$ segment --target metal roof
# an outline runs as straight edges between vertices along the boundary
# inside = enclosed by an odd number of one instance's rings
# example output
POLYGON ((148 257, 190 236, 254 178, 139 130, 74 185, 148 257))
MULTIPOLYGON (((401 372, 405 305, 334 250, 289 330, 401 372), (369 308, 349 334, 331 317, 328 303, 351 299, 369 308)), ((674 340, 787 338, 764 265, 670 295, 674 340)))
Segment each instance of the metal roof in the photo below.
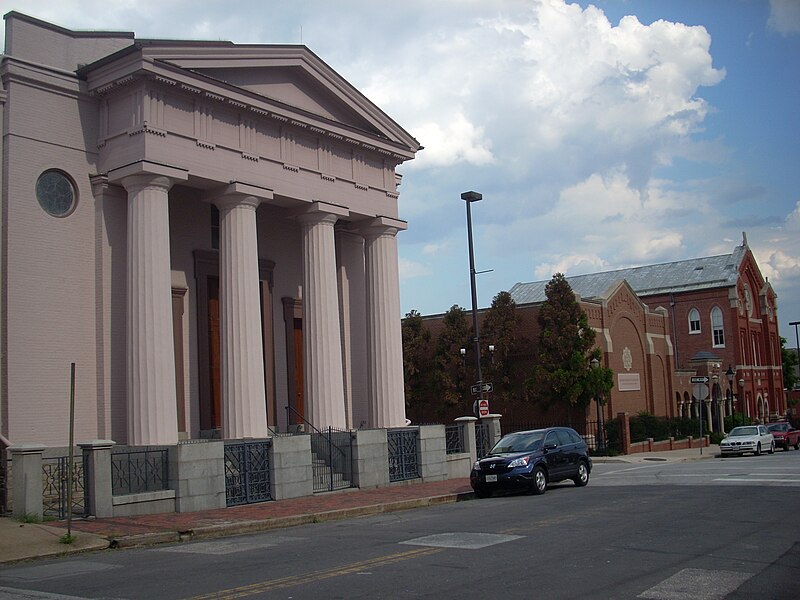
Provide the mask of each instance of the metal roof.
MULTIPOLYGON (((747 247, 743 245, 737 247, 729 254, 617 270, 576 276, 566 278, 575 293, 584 298, 601 297, 613 284, 625 279, 638 296, 642 297, 668 293, 676 293, 706 289, 735 286, 739 275, 739 268, 747 247)), ((537 303, 546 301, 545 289, 550 280, 526 283, 516 283, 509 292, 516 304, 537 303)))

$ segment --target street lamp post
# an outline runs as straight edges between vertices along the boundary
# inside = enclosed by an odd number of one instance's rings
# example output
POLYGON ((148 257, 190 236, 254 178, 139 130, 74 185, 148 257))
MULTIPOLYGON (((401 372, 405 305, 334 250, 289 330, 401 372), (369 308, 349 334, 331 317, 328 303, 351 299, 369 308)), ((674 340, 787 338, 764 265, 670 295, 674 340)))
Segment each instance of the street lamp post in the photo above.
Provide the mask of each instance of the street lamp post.
POLYGON ((475 278, 476 272, 475 268, 473 244, 471 209, 471 203, 482 200, 482 194, 472 191, 461 193, 461 199, 465 201, 466 207, 468 242, 470 270, 471 295, 474 336, 474 342, 476 355, 477 383, 479 387, 479 408, 482 403, 484 396, 482 377, 480 349, 480 337, 477 310, 477 303, 476 282, 475 278))
MULTIPOLYGON (((795 327, 796 341, 796 349, 798 365, 798 374, 800 374, 800 339, 798 336, 798 326, 800 326, 800 321, 796 321, 794 322, 790 322, 789 325, 795 327)), ((797 387, 797 382, 794 386, 797 387)))
POLYGON ((740 392, 739 397, 739 401, 741 409, 742 418, 741 420, 741 424, 744 425, 745 409, 745 404, 744 389, 745 381, 742 377, 738 381, 740 392))
POLYGON ((733 381, 735 376, 735 372, 730 364, 725 374, 729 384, 729 391, 731 395, 731 410, 732 422, 731 426, 735 428, 735 413, 734 402, 733 381))
MULTIPOLYGON (((600 390, 596 387, 595 391, 595 395, 597 415, 598 448, 598 453, 604 453, 605 449, 605 444, 603 426, 603 419, 601 409, 601 399, 602 395, 600 390)), ((600 363, 597 358, 593 358, 590 362, 591 368, 594 370, 599 369, 600 363)))

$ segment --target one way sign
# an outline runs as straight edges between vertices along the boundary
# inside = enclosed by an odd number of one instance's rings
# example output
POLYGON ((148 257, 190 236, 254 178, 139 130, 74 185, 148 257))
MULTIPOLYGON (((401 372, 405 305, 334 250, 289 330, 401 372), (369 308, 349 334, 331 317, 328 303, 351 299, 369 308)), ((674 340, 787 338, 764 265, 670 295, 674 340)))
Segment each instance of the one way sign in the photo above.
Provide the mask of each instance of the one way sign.
POLYGON ((482 392, 484 393, 488 393, 493 391, 493 384, 490 382, 481 383, 475 384, 471 386, 471 390, 472 394, 478 394, 482 392))

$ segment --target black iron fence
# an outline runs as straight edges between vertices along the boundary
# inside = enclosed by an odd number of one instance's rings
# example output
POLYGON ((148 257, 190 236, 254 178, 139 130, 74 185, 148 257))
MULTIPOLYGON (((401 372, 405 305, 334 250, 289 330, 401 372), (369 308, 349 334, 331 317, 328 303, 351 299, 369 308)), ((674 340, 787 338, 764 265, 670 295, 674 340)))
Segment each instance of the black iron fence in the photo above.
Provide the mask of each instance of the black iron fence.
POLYGON ((446 425, 445 429, 446 445, 446 454, 454 454, 463 453, 466 451, 466 447, 464 435, 464 427, 460 424, 456 424, 452 425, 446 425))
POLYGON ((271 440, 260 440, 243 442, 225 442, 224 453, 226 493, 226 505, 231 506, 255 503, 272 500, 270 474, 270 449, 272 444, 271 440))
POLYGON ((329 428, 323 432, 314 428, 311 437, 313 484, 313 492, 319 492, 330 491, 354 487, 353 478, 353 437, 351 432, 329 428))
POLYGON ((42 463, 42 475, 43 479, 42 498, 43 515, 55 517, 62 520, 67 518, 68 514, 78 517, 86 516, 88 503, 85 494, 88 488, 85 478, 87 472, 84 462, 81 457, 74 458, 72 465, 72 490, 69 494, 69 461, 67 456, 51 458, 43 458, 42 463), (71 506, 68 504, 71 498, 71 506))
POLYGON ((476 454, 478 459, 485 457, 489 453, 490 447, 489 425, 486 423, 479 422, 475 424, 476 446, 476 454))
POLYGON ((129 450, 119 450, 112 452, 111 461, 112 494, 116 496, 147 492, 158 491, 169 489, 169 450, 165 448, 157 448, 153 449, 129 450))
POLYGON ((389 478, 391 482, 415 479, 421 477, 420 470, 420 463, 418 453, 418 446, 419 430, 414 428, 407 429, 393 429, 387 431, 389 478))

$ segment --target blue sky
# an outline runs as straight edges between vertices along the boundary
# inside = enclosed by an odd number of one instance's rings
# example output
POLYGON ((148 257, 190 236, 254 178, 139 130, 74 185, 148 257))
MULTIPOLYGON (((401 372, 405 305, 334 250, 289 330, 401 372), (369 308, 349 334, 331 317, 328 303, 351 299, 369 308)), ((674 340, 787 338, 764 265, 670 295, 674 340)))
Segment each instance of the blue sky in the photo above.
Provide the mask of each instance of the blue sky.
POLYGON ((401 166, 400 211, 410 228, 399 236, 402 311, 444 312, 452 305, 471 306, 463 190, 479 190, 485 199, 473 206, 476 268, 492 271, 478 276, 478 304, 486 307, 494 295, 518 282, 549 279, 556 270, 570 275, 726 253, 741 242, 744 231, 762 269, 778 294, 781 334, 795 342, 788 322, 800 317, 800 0, 610 0, 570 3, 559 0, 406 0, 396 3, 348 0, 210 2, 177 0, 38 0, 34 2, 0 0, 1 11, 17 10, 69 28, 136 31, 137 37, 233 40, 240 43, 304 43, 417 138, 425 148, 414 162, 401 166))

